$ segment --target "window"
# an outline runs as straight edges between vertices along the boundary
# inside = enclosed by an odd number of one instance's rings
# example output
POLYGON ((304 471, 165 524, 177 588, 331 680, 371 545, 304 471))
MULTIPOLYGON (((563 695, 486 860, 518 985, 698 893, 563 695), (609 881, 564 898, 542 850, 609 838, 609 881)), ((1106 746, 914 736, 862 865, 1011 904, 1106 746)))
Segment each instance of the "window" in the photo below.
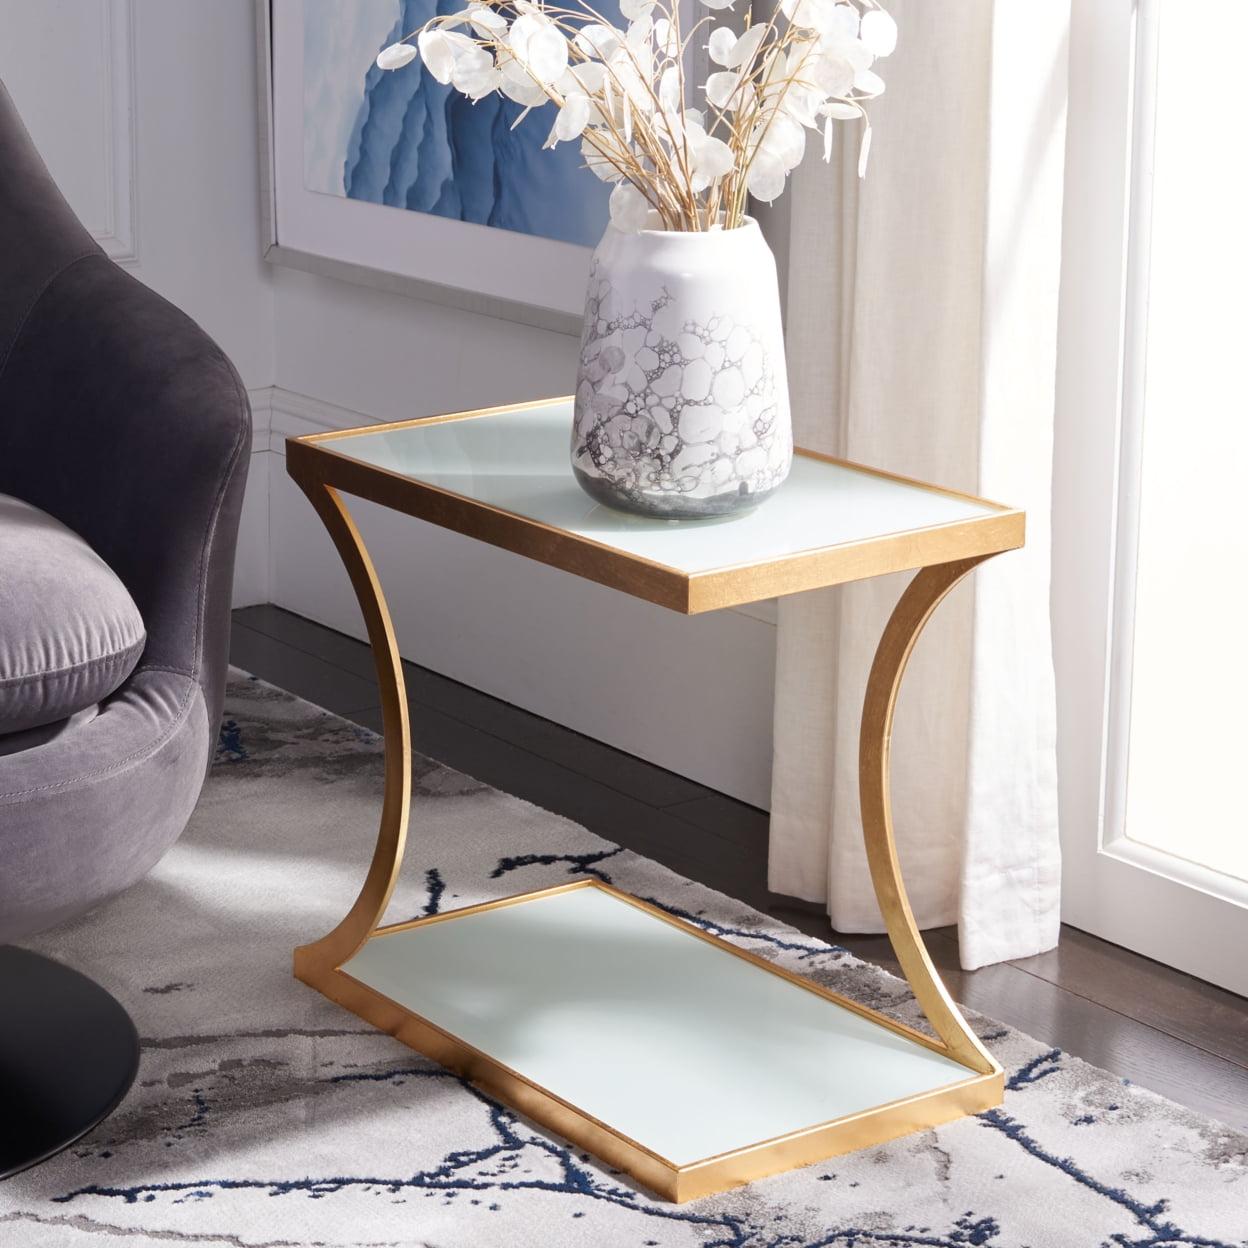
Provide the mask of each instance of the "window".
POLYGON ((1248 807, 1243 796, 1248 747, 1248 379, 1248 147, 1242 51, 1248 44, 1248 6, 1240 0, 1153 0, 1140 14, 1151 26, 1140 31, 1127 314, 1142 319, 1125 358, 1120 604, 1133 623, 1130 651, 1123 835, 1134 841, 1248 883, 1248 807))
POLYGON ((1064 870, 1063 917, 1075 926, 1244 994, 1248 989, 1248 809, 1241 792, 1248 765, 1248 654, 1241 639, 1248 631, 1248 399, 1239 361, 1248 359, 1248 99, 1239 58, 1248 36, 1248 5, 1239 0, 1073 0, 1054 471, 1053 609, 1059 733, 1058 748, 1064 870))

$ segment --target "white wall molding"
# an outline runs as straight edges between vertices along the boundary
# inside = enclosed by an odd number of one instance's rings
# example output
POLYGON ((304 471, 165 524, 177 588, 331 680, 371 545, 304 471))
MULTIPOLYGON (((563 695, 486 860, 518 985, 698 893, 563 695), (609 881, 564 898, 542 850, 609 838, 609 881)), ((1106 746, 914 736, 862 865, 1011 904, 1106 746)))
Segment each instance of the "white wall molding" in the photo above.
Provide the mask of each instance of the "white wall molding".
POLYGON ((286 438, 296 436, 347 429, 382 422, 367 414, 277 386, 269 387, 271 418, 269 433, 269 449, 284 456, 286 438))
POLYGON ((275 387, 270 385, 251 389, 247 391, 252 413, 252 453, 267 452, 270 448, 270 433, 272 425, 273 398, 275 387))
POLYGON ((130 266, 138 261, 137 193, 136 66, 133 0, 0 0, 0 73, 53 176, 86 229, 112 260, 130 266))
POLYGON ((94 233, 105 253, 121 265, 137 264, 139 257, 138 235, 137 148, 135 125, 135 68, 133 0, 106 0, 107 7, 102 29, 101 57, 103 68, 104 96, 102 120, 107 158, 105 162, 106 180, 103 227, 94 233))
POLYGON ((233 599, 235 607, 273 602, 273 563, 280 553, 274 550, 271 532, 272 483, 275 477, 285 486, 284 448, 286 438, 359 426, 375 422, 364 414, 268 384, 247 390, 252 413, 251 459, 247 488, 240 524, 233 599))

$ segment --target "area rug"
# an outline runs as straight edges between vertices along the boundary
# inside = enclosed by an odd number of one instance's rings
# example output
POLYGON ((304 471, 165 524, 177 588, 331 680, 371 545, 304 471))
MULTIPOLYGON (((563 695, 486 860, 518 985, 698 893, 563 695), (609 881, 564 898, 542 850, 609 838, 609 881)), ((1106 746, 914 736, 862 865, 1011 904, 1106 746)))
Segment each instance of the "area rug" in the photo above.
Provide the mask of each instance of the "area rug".
MULTIPOLYGON (((17 1248, 72 1248, 77 1244, 481 1248, 969 1248, 1172 1248, 1242 1248, 1248 1235, 1248 1138, 983 1017, 973 1025, 1009 1072, 1006 1103, 998 1110, 686 1205, 664 1204, 291 979, 290 950, 334 925, 353 898, 372 848, 383 768, 378 737, 259 681, 234 673, 217 760, 194 819, 180 842, 145 881, 108 905, 32 945, 96 976, 132 1010, 144 1042, 138 1083, 122 1109, 73 1150, 0 1186, 0 1244, 17 1248)), ((870 1005, 915 1023, 913 1004, 900 980, 545 812, 427 760, 417 760, 410 856, 389 916, 391 921, 594 874, 870 1005)))

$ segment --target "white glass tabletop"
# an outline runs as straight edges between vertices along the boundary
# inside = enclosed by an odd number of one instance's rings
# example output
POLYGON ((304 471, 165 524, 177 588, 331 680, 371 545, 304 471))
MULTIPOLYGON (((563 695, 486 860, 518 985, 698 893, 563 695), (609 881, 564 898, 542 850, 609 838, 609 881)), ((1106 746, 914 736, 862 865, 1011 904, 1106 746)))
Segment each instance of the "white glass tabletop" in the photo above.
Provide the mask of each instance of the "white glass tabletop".
POLYGON ((692 575, 726 567, 772 561, 810 550, 865 541, 898 533, 998 515, 1002 509, 992 504, 799 453, 788 481, 768 500, 751 512, 727 517, 692 520, 662 520, 635 516, 594 503, 577 485, 570 469, 571 400, 563 401, 443 422, 364 430, 326 443, 326 449, 615 549, 626 554, 692 575))
POLYGON ((342 968, 344 972, 678 1167, 966 1080, 968 1069, 924 1046, 592 885, 375 936, 342 968))

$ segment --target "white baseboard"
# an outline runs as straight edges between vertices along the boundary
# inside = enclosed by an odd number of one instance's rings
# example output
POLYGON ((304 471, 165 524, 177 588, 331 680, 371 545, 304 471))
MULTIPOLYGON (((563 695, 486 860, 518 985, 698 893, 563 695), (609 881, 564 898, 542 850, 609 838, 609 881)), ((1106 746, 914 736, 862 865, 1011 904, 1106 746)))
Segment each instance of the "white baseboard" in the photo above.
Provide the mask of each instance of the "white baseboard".
MULTIPOLYGON (((363 533, 387 595, 402 655, 422 665, 757 806, 769 803, 775 604, 686 618, 495 548, 353 499, 350 507, 363 533)), ((376 423, 369 415, 275 386, 252 391, 254 422, 253 454, 235 584, 236 606, 268 601, 363 639, 363 622, 345 573, 328 537, 285 470, 285 438, 376 423)))

